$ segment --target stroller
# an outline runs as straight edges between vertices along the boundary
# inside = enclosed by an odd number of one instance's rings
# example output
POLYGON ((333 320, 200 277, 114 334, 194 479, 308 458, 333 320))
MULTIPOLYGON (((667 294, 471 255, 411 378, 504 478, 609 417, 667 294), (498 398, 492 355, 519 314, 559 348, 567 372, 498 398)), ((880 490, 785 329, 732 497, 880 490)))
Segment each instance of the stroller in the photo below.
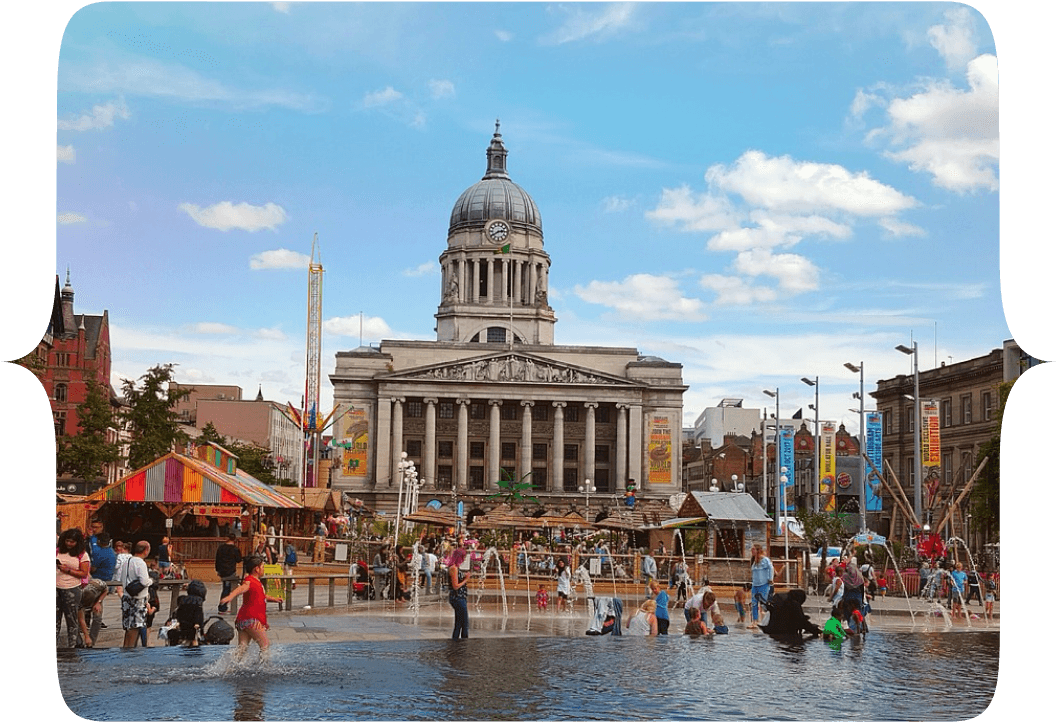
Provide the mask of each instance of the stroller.
POLYGON ((374 587, 370 582, 369 568, 367 564, 364 560, 358 560, 350 567, 349 574, 351 579, 352 591, 355 597, 365 600, 376 598, 376 591, 374 587))
POLYGON ((197 646, 201 644, 228 644, 234 638, 234 630, 229 623, 219 616, 211 616, 207 621, 204 617, 203 607, 206 595, 205 584, 198 580, 193 580, 187 585, 186 594, 178 597, 176 612, 159 631, 159 635, 170 647, 182 644, 186 646, 197 646))

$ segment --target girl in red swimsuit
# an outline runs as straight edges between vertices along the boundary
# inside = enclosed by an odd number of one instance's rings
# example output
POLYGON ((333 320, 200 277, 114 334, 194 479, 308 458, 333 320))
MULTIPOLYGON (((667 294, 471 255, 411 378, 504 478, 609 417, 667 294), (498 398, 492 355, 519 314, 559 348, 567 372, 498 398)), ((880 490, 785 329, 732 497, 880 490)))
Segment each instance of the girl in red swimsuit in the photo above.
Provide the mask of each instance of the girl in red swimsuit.
POLYGON ((251 556, 246 559, 244 566, 245 577, 243 582, 218 603, 225 605, 239 595, 245 595, 236 617, 235 625, 238 632, 239 658, 243 655, 251 639, 257 643, 262 657, 269 644, 266 632, 268 628, 266 609, 266 602, 283 602, 281 598, 267 595, 260 580, 262 573, 263 559, 258 556, 251 556))

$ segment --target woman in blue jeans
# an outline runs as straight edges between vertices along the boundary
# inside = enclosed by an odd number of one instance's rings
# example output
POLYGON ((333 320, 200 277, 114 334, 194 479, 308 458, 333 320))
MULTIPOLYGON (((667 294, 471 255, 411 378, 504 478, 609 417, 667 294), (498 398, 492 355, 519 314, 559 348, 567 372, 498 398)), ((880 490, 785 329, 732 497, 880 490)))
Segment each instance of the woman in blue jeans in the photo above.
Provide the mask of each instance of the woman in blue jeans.
POLYGON ((765 555, 761 544, 756 543, 751 546, 751 556, 752 592, 751 605, 752 621, 747 628, 752 629, 757 628, 759 616, 759 603, 760 599, 764 602, 769 601, 773 588, 774 568, 769 558, 765 555))
POLYGON ((466 550, 462 547, 457 547, 449 555, 447 568, 450 582, 449 603, 453 608, 455 617, 452 639, 467 639, 469 624, 466 586, 470 578, 460 568, 466 557, 466 550))

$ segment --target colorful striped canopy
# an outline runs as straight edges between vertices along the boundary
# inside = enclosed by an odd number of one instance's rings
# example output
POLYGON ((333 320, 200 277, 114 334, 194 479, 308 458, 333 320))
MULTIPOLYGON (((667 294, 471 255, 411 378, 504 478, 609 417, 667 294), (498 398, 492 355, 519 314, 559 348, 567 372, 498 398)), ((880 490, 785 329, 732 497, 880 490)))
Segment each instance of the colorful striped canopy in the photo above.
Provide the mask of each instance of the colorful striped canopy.
POLYGON ((229 474, 202 460, 171 452, 163 457, 92 494, 87 501, 119 501, 218 504, 246 504, 259 507, 284 508, 301 508, 300 504, 241 470, 234 468, 235 474, 229 474))

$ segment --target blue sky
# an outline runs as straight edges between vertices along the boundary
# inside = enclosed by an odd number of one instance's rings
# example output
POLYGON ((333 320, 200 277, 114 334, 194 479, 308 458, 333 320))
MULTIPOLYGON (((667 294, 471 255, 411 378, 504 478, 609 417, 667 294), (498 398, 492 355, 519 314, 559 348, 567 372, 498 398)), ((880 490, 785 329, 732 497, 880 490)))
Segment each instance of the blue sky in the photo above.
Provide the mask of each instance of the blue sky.
POLYGON ((912 367, 893 346, 919 340, 922 368, 984 354, 1010 336, 1001 307, 998 266, 997 61, 989 24, 974 9, 952 4, 450 4, 149 3, 88 5, 69 20, 58 57, 57 271, 70 267, 79 311, 109 310, 114 348, 114 386, 160 362, 174 362, 183 382, 233 383, 276 400, 299 402, 303 362, 307 257, 317 231, 324 265, 324 376, 333 369, 335 351, 358 347, 362 312, 364 344, 387 338, 430 338, 439 296, 439 265, 451 207, 463 189, 480 179, 496 117, 508 149, 511 177, 534 197, 542 214, 558 343, 628 346, 684 364, 686 423, 726 396, 764 407, 763 388, 782 389, 782 411, 808 406, 814 394, 799 378, 820 376, 822 417, 858 424, 849 409, 859 380, 842 363, 865 361, 867 387, 912 367))

